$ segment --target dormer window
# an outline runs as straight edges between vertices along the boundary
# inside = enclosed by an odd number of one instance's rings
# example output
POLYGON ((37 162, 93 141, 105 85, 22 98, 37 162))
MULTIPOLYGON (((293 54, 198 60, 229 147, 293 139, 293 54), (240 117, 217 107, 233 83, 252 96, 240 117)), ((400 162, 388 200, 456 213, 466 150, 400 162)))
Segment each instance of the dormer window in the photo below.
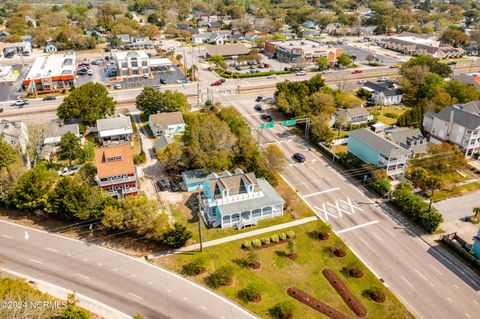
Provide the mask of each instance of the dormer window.
POLYGON ((110 157, 106 158, 106 160, 104 161, 109 162, 113 162, 120 161, 122 160, 122 156, 113 156, 115 157, 110 157))

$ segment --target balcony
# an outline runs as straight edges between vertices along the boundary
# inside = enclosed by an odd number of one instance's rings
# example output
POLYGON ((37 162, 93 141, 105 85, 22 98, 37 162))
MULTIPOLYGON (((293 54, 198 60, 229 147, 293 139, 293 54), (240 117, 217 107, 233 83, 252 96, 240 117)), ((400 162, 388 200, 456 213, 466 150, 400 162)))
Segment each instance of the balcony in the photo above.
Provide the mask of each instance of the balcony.
POLYGON ((379 162, 380 166, 385 167, 385 166, 389 166, 401 164, 405 164, 406 163, 406 159, 405 158, 399 159, 386 159, 380 156, 379 158, 379 162))
POLYGON ((210 206, 220 205, 224 204, 237 202, 250 199, 263 197, 265 196, 263 191, 257 191, 259 192, 254 192, 235 195, 232 196, 228 196, 224 198, 221 196, 216 195, 214 200, 208 200, 209 207, 210 206))
POLYGON ((103 181, 102 181, 96 177, 95 179, 99 186, 102 187, 106 187, 112 185, 120 184, 130 182, 135 182, 136 180, 136 176, 129 176, 125 178, 122 178, 114 179, 103 181))
POLYGON ((130 187, 132 188, 121 189, 113 190, 109 191, 112 196, 121 196, 130 194, 139 192, 137 187, 130 187))

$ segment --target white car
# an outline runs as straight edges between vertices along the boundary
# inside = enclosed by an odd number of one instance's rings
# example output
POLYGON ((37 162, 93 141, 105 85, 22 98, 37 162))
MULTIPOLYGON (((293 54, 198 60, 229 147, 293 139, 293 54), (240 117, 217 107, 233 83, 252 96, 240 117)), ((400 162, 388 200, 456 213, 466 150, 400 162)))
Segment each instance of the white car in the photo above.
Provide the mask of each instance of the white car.
POLYGON ((276 74, 272 74, 267 77, 269 79, 273 79, 277 78, 277 75, 276 74))
POLYGON ((10 105, 13 106, 18 107, 22 107, 27 105, 30 103, 26 100, 15 100, 17 101, 12 101, 10 105))
POLYGON ((385 82, 389 80, 387 77, 383 76, 379 78, 378 81, 381 82, 385 82))
POLYGON ((119 90, 123 88, 122 87, 121 84, 117 84, 119 83, 115 84, 114 83, 113 87, 115 90, 119 90))
POLYGON ((306 75, 306 72, 304 71, 299 71, 301 72, 297 72, 296 75, 297 76, 302 76, 306 75))
POLYGON ((66 167, 56 173, 58 173, 59 176, 67 176, 75 174, 79 169, 79 167, 66 167))
POLYGON ((88 75, 93 75, 94 72, 93 69, 88 69, 87 72, 88 75))
POLYGON ((326 70, 321 73, 323 74, 330 74, 334 72, 330 70, 326 70))
POLYGON ((367 82, 365 80, 361 79, 356 82, 359 84, 364 84, 367 82))

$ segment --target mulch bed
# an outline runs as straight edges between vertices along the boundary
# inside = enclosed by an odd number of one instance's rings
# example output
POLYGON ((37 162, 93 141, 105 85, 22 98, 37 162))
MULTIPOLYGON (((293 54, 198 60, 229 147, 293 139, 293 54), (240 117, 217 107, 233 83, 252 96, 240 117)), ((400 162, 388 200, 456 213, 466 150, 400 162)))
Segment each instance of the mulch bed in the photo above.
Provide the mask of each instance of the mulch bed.
POLYGON ((267 248, 281 244, 288 242, 288 240, 297 238, 296 237, 295 235, 295 237, 288 239, 278 241, 280 242, 275 243, 271 242, 271 243, 266 245, 262 244, 263 245, 257 248, 252 246, 253 247, 249 249, 242 247, 243 250, 248 251, 251 249, 256 250, 267 248))
POLYGON ((260 269, 261 265, 261 263, 257 261, 251 263, 249 263, 248 266, 253 269, 260 269))
POLYGON ((232 286, 234 282, 233 278, 230 278, 224 286, 232 286))
POLYGON ((342 258, 346 256, 346 253, 344 249, 340 248, 336 248, 335 250, 334 248, 333 254, 337 257, 338 257, 342 258))
POLYGON ((307 293, 297 288, 292 287, 287 289, 287 294, 292 297, 315 310, 333 319, 348 319, 348 317, 327 304, 318 300, 307 293))
POLYGON ((287 254, 287 257, 292 260, 296 260, 298 256, 296 253, 290 253, 292 254, 287 254))
POLYGON ((329 238, 329 234, 327 233, 320 232, 318 235, 318 239, 323 240, 328 240, 329 238))
POLYGON ((351 292, 345 284, 336 274, 333 270, 327 268, 322 271, 322 273, 329 282, 330 284, 337 292, 352 311, 358 316, 362 318, 367 315, 367 310, 362 304, 351 292))
POLYGON ((257 303, 261 301, 262 299, 260 294, 257 295, 251 300, 248 301, 251 302, 257 303))
POLYGON ((378 303, 384 303, 385 301, 385 295, 382 293, 370 293, 370 296, 372 300, 378 303))
POLYGON ((349 273, 351 277, 358 279, 358 278, 362 278, 364 275, 363 271, 361 269, 355 268, 353 268, 349 270, 349 273))

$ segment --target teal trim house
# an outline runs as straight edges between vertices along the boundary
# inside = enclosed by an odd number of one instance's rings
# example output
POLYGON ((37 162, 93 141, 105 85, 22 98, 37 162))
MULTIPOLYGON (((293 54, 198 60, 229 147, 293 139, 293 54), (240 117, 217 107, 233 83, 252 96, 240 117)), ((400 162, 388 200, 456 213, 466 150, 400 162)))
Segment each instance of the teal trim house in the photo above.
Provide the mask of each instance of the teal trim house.
POLYGON ((402 147, 395 144, 370 130, 362 127, 361 129, 350 131, 348 141, 348 151, 367 163, 383 168, 389 176, 404 174, 410 152, 402 147))
POLYGON ((149 125, 151 129, 154 136, 158 137, 162 135, 169 135, 167 136, 184 133, 185 129, 185 123, 181 112, 165 112, 161 113, 153 114, 149 116, 149 125))

